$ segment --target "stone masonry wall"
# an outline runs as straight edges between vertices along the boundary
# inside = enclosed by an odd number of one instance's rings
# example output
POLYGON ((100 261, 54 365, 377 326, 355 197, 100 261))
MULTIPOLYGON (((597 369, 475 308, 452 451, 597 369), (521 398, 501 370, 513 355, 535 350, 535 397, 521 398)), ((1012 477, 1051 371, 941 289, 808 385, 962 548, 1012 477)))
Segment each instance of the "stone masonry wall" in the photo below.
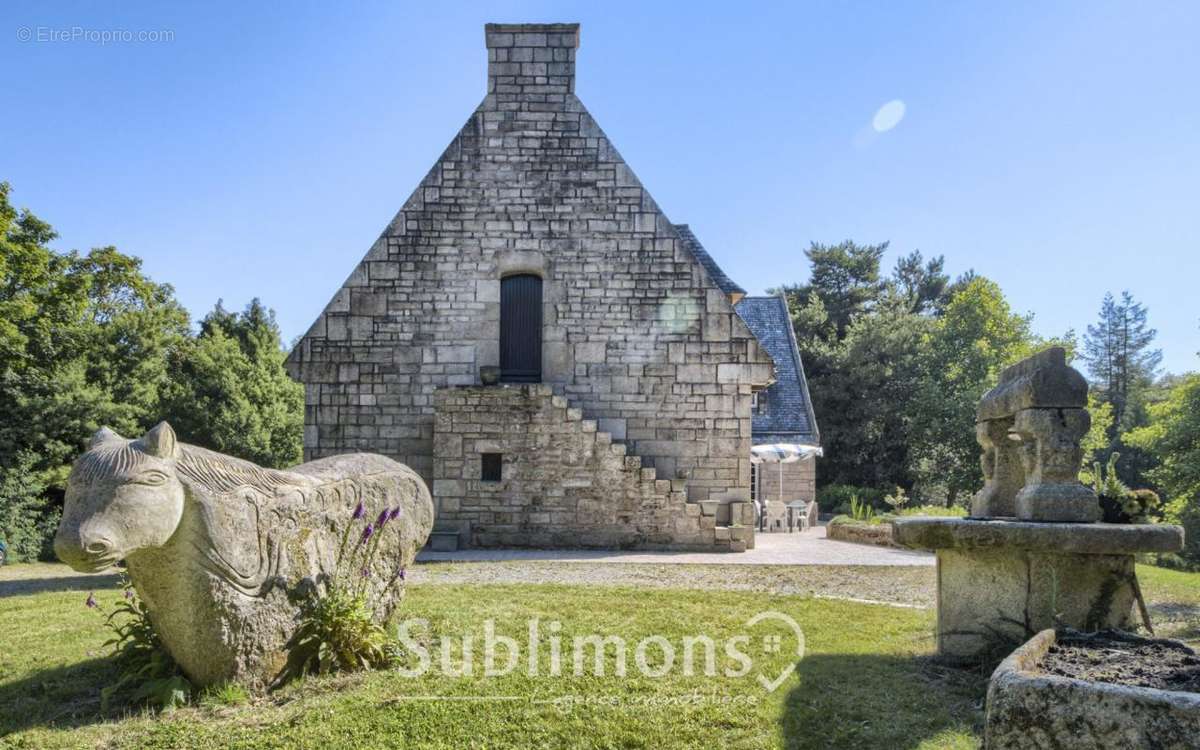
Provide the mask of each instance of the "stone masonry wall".
POLYGON ((690 501, 746 499, 749 485, 750 389, 770 382, 773 364, 573 92, 577 26, 488 26, 488 95, 289 357, 289 371, 306 385, 305 458, 355 451, 380 452, 410 465, 428 480, 433 480, 434 392, 440 387, 477 384, 479 366, 499 364, 499 279, 510 273, 536 273, 544 278, 543 380, 666 478, 685 478, 690 501))
POLYGON ((734 528, 717 523, 715 502, 687 503, 683 480, 658 479, 654 469, 643 467, 640 457, 627 455, 626 448, 554 393, 549 384, 441 388, 435 393, 434 484, 439 526, 459 530, 460 540, 471 546, 699 548, 741 551, 754 544, 747 503, 729 505, 747 524, 734 528), (482 454, 502 454, 501 481, 484 481, 481 476, 482 454))

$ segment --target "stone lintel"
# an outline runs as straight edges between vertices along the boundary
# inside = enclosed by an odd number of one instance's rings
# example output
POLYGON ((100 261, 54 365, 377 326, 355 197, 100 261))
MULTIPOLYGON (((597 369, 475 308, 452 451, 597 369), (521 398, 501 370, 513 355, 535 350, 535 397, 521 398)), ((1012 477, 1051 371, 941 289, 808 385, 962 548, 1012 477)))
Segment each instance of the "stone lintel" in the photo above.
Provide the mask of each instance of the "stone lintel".
POLYGON ((998 384, 982 396, 977 409, 977 421, 1011 418, 1018 411, 1031 408, 1086 408, 1088 387, 1086 379, 1077 371, 1066 364, 1065 351, 1062 347, 1050 347, 1007 368, 1001 373, 998 384))
POLYGON ((896 542, 907 547, 921 549, 1006 549, 1068 554, 1130 554, 1156 552, 1176 552, 1183 548, 1183 529, 1178 526, 1162 524, 1053 523, 1009 520, 984 520, 953 518, 909 518, 893 521, 896 542))

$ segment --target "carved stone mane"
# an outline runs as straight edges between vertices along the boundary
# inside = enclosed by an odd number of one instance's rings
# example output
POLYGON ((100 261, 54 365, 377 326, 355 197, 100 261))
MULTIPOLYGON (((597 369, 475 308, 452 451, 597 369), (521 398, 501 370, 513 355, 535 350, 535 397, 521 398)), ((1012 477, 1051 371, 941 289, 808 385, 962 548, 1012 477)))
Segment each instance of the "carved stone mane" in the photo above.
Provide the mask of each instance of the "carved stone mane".
MULTIPOLYGON (((180 443, 176 470, 213 495, 227 495, 241 489, 252 489, 270 497, 285 488, 305 489, 314 486, 312 480, 300 474, 260 467, 254 463, 196 446, 180 443)), ((141 466, 148 465, 156 461, 129 442, 112 447, 101 446, 84 453, 75 464, 71 477, 73 481, 88 483, 107 480, 131 473, 141 466)))

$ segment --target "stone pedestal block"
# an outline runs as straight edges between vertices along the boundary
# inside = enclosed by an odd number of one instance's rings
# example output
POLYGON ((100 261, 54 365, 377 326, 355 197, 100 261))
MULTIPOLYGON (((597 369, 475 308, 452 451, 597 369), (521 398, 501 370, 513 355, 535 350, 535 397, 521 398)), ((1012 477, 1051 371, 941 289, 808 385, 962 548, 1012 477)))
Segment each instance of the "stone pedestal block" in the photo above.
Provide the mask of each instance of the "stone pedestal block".
POLYGON ((1049 523, 938 518, 899 519, 893 523, 896 542, 906 547, 936 550, 938 560, 937 639, 939 656, 955 661, 972 661, 1002 655, 1040 630, 1058 625, 1088 631, 1106 628, 1129 628, 1133 623, 1136 582, 1134 567, 1136 553, 1177 551, 1183 544, 1182 529, 1177 526, 1049 523))

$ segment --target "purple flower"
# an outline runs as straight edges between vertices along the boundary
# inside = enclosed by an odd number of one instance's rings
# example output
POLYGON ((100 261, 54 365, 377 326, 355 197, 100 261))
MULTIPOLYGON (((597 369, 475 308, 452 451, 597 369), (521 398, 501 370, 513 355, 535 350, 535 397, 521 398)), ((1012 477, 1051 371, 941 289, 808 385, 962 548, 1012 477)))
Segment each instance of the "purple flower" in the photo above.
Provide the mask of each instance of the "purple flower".
POLYGON ((366 527, 363 529, 360 540, 360 544, 364 544, 370 539, 374 532, 374 527, 372 524, 368 523, 366 527))
POLYGON ((126 589, 124 592, 124 598, 127 600, 132 600, 134 597, 134 591, 131 589, 126 589))
POLYGON ((401 506, 397 506, 391 510, 389 515, 389 519, 394 520, 398 518, 401 514, 401 506))
POLYGON ((354 510, 352 516, 352 520, 359 520, 363 518, 365 514, 365 508, 362 502, 359 501, 354 510))
POLYGON ((94 596, 94 592, 90 592, 85 602, 85 606, 89 608, 97 608, 98 606, 94 596))
POLYGON ((387 523, 390 518, 390 511, 386 508, 380 511, 375 523, 376 527, 382 529, 385 524, 387 523))
POLYGON ((363 567, 360 572, 361 577, 365 579, 370 577, 370 572, 367 567, 363 567))
POLYGON ((406 579, 406 569, 402 567, 398 573, 398 578, 402 581, 406 579))

